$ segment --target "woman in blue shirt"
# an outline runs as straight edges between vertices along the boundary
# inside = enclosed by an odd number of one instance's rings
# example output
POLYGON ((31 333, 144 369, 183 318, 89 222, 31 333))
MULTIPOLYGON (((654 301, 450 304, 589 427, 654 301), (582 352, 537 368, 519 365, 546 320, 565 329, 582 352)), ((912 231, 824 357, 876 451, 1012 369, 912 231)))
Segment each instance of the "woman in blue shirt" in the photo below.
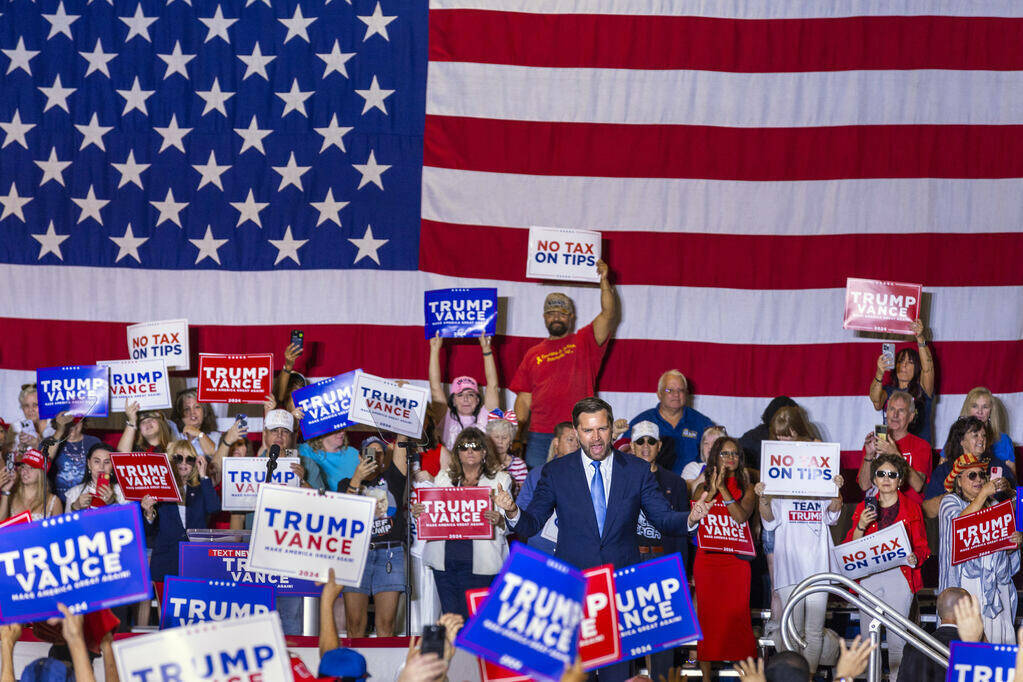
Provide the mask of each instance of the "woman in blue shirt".
POLYGON ((969 392, 964 400, 960 415, 962 417, 972 416, 977 418, 986 425, 988 433, 988 442, 991 447, 993 455, 1011 469, 1012 473, 1016 475, 1015 456, 1015 449, 1011 438, 1005 433, 1002 410, 998 409, 996 400, 990 390, 985 387, 976 387, 969 392))
POLYGON ((298 449, 302 464, 306 471, 306 480, 310 487, 336 491, 341 480, 352 477, 359 462, 358 450, 348 445, 347 433, 343 429, 310 440, 300 445, 298 449))

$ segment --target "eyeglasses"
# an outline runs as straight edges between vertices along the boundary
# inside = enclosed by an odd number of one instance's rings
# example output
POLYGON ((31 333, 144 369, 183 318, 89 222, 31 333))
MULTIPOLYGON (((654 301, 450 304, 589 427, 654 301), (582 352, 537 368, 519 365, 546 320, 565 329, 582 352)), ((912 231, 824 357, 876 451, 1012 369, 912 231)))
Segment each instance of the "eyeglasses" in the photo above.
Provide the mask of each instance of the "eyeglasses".
POLYGON ((187 456, 183 456, 179 454, 174 454, 171 461, 175 464, 179 464, 183 461, 189 464, 194 464, 196 460, 196 457, 192 455, 187 456))
POLYGON ((459 451, 464 451, 468 450, 477 451, 483 451, 484 448, 482 444, 476 443, 467 443, 459 446, 459 451))
POLYGON ((731 450, 727 451, 722 450, 718 455, 722 458, 728 457, 729 458, 738 458, 739 456, 738 451, 731 450))
POLYGON ((634 441, 639 445, 653 445, 660 442, 652 437, 642 437, 634 441))
POLYGON ((687 389, 683 388, 666 388, 662 390, 666 394, 673 394, 677 393, 682 394, 686 393, 687 389))
POLYGON ((882 478, 899 479, 900 477, 899 472, 892 470, 879 470, 875 473, 875 477, 882 478))
POLYGON ((989 476, 988 472, 984 471, 972 471, 966 474, 966 478, 971 481, 977 480, 979 476, 980 480, 988 480, 989 476))

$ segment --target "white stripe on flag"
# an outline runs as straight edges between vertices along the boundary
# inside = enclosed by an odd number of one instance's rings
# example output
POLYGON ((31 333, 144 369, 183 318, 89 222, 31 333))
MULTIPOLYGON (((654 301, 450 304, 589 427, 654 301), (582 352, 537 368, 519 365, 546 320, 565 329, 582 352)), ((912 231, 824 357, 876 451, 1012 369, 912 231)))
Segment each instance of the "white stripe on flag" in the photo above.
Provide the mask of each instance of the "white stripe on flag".
MULTIPOLYGON (((192 325, 253 325, 310 324, 422 326, 424 322, 423 292, 428 289, 493 286, 509 301, 503 334, 543 338, 542 307, 544 298, 554 287, 539 283, 494 281, 448 277, 419 272, 382 272, 331 270, 245 273, 245 291, 275 291, 275 300, 288 301, 287 305, 269 306, 265 296, 241 295, 236 272, 195 271, 188 274, 189 291, 199 292, 184 307, 176 293, 181 287, 181 273, 169 270, 142 271, 128 268, 91 269, 66 266, 26 266, 0 265, 0 290, 5 291, 8 317, 39 319, 134 322, 187 317, 192 325), (332 297, 328 305, 323 298, 299 294, 312 291, 359 291, 361 295, 332 297), (131 297, 96 294, 99 286, 108 292, 133 292, 131 297)), ((618 287, 624 315, 615 337, 732 344, 769 344, 878 343, 841 328, 845 289, 763 290, 632 285, 618 287)), ((1013 341, 1023 337, 1023 307, 992 305, 993 301, 1018 301, 1019 287, 927 287, 932 299, 927 324, 939 341, 978 341, 977 330, 984 330, 982 341, 1013 341)), ((557 289, 569 292, 575 302, 580 326, 590 321, 599 313, 599 294, 592 285, 556 284, 557 289)))
POLYGON ((875 125, 1010 125, 1023 121, 1023 73, 1017 71, 909 70, 867 70, 794 73, 730 73, 721 71, 554 68, 438 61, 430 64, 427 92, 427 114, 524 121, 537 121, 741 127, 801 127, 875 125), (686 98, 678 93, 695 93, 686 98))
POLYGON ((652 232, 804 236, 849 234, 990 233, 1023 231, 1023 179, 864 179, 772 182, 548 176, 467 171, 425 166, 423 174, 423 219, 460 224, 527 228, 534 224, 603 231, 648 231, 652 232))

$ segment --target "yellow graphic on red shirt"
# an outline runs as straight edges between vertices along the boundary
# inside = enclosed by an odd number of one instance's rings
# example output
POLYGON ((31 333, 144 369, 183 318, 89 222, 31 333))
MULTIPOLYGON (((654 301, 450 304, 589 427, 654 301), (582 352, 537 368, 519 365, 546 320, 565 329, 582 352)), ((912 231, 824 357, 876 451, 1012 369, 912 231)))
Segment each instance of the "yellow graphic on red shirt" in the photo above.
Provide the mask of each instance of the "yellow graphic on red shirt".
POLYGON ((574 343, 570 343, 558 350, 536 356, 536 364, 539 365, 545 362, 551 362, 559 360, 569 355, 573 354, 578 345, 574 343))

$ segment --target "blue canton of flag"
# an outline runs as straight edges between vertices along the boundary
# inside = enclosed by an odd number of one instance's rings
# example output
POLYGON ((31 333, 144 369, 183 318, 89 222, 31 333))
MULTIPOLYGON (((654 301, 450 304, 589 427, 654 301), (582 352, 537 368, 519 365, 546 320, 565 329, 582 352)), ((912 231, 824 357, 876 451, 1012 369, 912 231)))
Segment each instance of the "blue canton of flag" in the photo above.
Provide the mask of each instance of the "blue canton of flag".
POLYGON ((238 270, 353 268, 417 269, 427 45, 427 4, 410 0, 223 0, 15 0, 0 7, 0 262, 181 269, 197 268, 238 270))

